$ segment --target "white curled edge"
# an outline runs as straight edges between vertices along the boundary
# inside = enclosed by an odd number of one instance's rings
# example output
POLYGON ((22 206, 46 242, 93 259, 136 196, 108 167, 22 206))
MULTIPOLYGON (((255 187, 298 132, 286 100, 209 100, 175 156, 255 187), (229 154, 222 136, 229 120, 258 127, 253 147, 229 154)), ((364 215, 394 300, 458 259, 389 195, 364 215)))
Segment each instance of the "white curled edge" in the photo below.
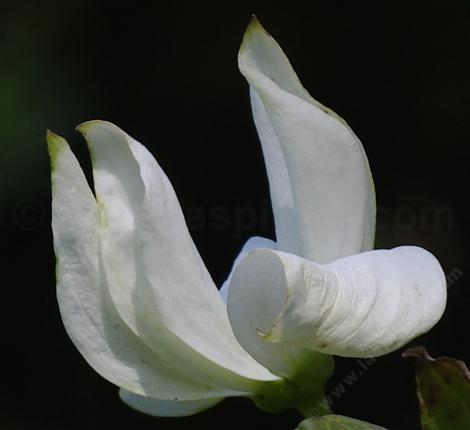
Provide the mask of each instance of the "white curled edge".
POLYGON ((225 303, 227 302, 229 287, 230 289, 231 280, 235 267, 251 252, 257 249, 261 248, 276 249, 277 246, 275 242, 269 239, 261 237, 255 236, 247 240, 235 260, 230 271, 229 275, 226 280, 222 285, 220 289, 220 293, 225 303))
POLYGON ((382 355, 397 349, 416 337, 428 331, 442 316, 446 303, 446 279, 439 262, 431 253, 419 247, 404 246, 388 250, 375 250, 339 259, 329 264, 321 265, 294 255, 266 249, 254 251, 238 264, 232 277, 228 300, 229 317, 236 336, 247 351, 255 351, 258 360, 262 351, 271 343, 279 343, 316 350, 325 353, 348 357, 373 357, 382 355))

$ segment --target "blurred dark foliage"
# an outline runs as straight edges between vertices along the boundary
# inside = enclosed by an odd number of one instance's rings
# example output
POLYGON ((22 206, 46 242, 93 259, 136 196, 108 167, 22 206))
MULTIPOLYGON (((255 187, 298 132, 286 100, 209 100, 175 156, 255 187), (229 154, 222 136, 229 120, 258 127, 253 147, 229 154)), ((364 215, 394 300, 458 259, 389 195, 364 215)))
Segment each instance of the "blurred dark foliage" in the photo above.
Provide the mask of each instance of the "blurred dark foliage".
MULTIPOLYGON (((301 418, 294 410, 278 416, 263 413, 245 399, 230 399, 200 416, 180 419, 156 419, 136 413, 119 402, 116 389, 90 369, 70 342, 62 326, 55 297, 54 262, 50 224, 49 163, 44 139, 47 127, 67 138, 86 170, 90 168, 86 148, 74 127, 85 120, 99 118, 113 121, 147 146, 156 156, 173 183, 184 211, 197 217, 189 223, 195 241, 217 284, 222 283, 240 246, 251 234, 273 237, 267 183, 259 144, 251 118, 247 86, 237 68, 236 55, 245 28, 253 12, 284 47, 306 88, 319 100, 344 117, 362 140, 373 171, 380 208, 377 248, 413 244, 431 249, 451 276, 448 310, 440 323, 429 333, 411 344, 424 344, 434 356, 447 355, 470 361, 468 334, 470 303, 468 233, 470 115, 470 5, 468 1, 367 2, 311 1, 273 2, 266 1, 208 2, 130 2, 123 4, 90 1, 0 1, 0 197, 3 257, 2 354, 3 368, 0 413, 0 429, 169 429, 237 427, 293 429, 301 418), (223 221, 210 218, 215 209, 224 211, 223 221)), ((334 401, 335 412, 380 424, 391 429, 419 429, 412 363, 403 361, 398 352, 379 359, 334 401)), ((337 371, 328 390, 334 390, 351 371, 362 369, 355 360, 337 359, 337 371)))

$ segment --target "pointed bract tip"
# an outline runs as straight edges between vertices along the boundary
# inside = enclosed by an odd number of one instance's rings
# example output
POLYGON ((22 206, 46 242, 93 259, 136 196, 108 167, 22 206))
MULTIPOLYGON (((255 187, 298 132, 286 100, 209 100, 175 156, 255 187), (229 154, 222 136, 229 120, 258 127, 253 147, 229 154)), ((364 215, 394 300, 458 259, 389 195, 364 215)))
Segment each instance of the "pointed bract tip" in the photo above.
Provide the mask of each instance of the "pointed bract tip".
POLYGON ((85 137, 86 137, 87 131, 88 133, 91 128, 101 125, 114 125, 109 122, 104 120, 100 120, 99 119, 95 120, 92 120, 86 121, 80 124, 75 127, 75 130, 79 132, 85 137))
POLYGON ((51 160, 52 167, 55 165, 55 161, 61 151, 67 144, 65 139, 49 130, 48 129, 46 133, 47 139, 48 152, 51 160))
POLYGON ((246 30, 245 34, 247 34, 253 31, 261 31, 267 34, 268 34, 256 16, 256 15, 253 14, 251 17, 249 24, 246 30))
POLYGON ((96 120, 89 120, 91 121, 86 121, 76 126, 75 129, 77 131, 83 135, 85 135, 87 131, 93 124, 96 120))
POLYGON ((49 129, 47 129, 46 132, 46 136, 48 143, 49 141, 53 141, 61 138, 59 136, 53 132, 49 129))
POLYGON ((250 21, 250 25, 261 25, 256 15, 252 13, 250 21))
POLYGON ((65 142, 65 140, 60 136, 48 129, 46 133, 46 137, 48 145, 49 146, 63 146, 63 145, 65 142))

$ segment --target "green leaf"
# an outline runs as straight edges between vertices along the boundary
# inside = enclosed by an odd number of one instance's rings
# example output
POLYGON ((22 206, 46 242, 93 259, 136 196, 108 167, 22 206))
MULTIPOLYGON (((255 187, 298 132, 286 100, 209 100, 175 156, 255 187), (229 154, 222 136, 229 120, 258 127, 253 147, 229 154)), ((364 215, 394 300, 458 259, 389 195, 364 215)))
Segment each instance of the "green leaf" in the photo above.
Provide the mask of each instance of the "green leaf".
POLYGON ((417 391, 421 412, 421 423, 424 430, 451 430, 470 429, 470 372, 463 361, 445 357, 434 359, 430 356, 424 347, 418 346, 404 351, 403 356, 416 358, 416 371, 417 391))
POLYGON ((296 430, 386 430, 385 428, 351 418, 338 415, 327 415, 320 417, 307 419, 300 423, 296 430))

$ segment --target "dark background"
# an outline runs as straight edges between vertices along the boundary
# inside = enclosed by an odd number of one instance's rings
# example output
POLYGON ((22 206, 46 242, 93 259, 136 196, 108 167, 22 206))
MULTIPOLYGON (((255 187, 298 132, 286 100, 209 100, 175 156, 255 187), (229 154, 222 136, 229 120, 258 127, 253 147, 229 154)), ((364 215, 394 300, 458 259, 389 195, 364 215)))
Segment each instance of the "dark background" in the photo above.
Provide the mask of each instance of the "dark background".
MULTIPOLYGON (((255 14, 284 48, 310 94, 343 116, 364 143, 375 179, 379 209, 377 248, 413 244, 429 248, 440 260, 450 280, 448 310, 439 324, 428 334, 411 344, 425 344, 433 355, 449 355, 470 361, 468 330, 470 297, 468 240, 470 72, 470 1, 452 1, 352 3, 348 6, 336 1, 247 2, 132 2, 125 5, 91 1, 30 1, 0 1, 0 198, 2 238, 2 369, 0 397, 0 429, 171 429, 236 427, 294 429, 301 417, 294 411, 275 416, 262 412, 245 399, 230 399, 198 416, 179 419, 156 419, 134 412, 119 401, 116 389, 89 368, 70 342, 62 326, 55 297, 54 264, 50 226, 50 181, 44 131, 49 128, 67 138, 85 168, 90 168, 84 143, 73 127, 86 120, 98 118, 112 121, 146 145, 155 155, 175 186, 195 241, 217 284, 222 283, 241 244, 253 234, 274 237, 267 182, 257 136, 251 119, 247 85, 237 69, 236 54, 251 13, 255 14)), ((402 360, 399 351, 377 360, 365 372, 354 359, 337 359, 337 371, 329 389, 335 411, 398 430, 418 429, 418 413, 414 390, 413 362, 402 360), (353 372, 360 376, 353 384, 344 381, 353 372)))

